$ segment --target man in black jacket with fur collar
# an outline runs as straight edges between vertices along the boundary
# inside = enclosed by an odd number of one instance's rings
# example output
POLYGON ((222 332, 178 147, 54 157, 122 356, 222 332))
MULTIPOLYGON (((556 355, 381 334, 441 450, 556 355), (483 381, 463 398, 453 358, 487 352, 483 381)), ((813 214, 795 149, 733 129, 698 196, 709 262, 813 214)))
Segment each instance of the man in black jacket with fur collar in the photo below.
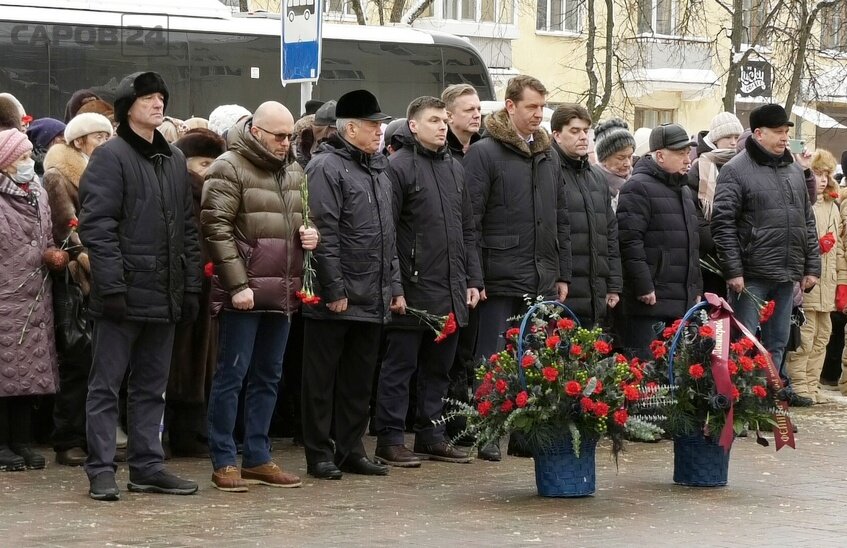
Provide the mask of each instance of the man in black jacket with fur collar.
POLYGON ((90 481, 89 495, 96 500, 117 500, 120 494, 115 481, 114 457, 118 419, 118 392, 128 368, 128 443, 129 487, 131 491, 176 494, 193 494, 198 484, 174 476, 164 469, 164 457, 159 436, 176 322, 194 320, 198 312, 202 278, 198 234, 194 220, 192 192, 184 155, 155 129, 162 123, 169 94, 162 77, 153 71, 130 74, 118 84, 114 111, 119 125, 118 136, 95 150, 80 183, 80 238, 89 251, 92 279, 89 308, 93 317, 93 357, 86 408, 88 455, 85 468, 90 481))

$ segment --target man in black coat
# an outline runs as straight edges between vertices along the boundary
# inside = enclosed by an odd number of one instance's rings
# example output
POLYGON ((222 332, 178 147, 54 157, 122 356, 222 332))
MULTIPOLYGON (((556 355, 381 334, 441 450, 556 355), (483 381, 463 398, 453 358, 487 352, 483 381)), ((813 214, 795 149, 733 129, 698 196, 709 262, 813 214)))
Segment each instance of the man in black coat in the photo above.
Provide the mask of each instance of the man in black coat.
POLYGON ((590 115, 585 107, 577 104, 562 104, 557 107, 551 118, 554 146, 561 164, 569 213, 572 266, 572 274, 566 306, 579 317, 581 325, 589 329, 602 322, 608 308, 613 308, 618 304, 623 287, 618 239, 618 230, 616 217, 611 205, 611 194, 605 178, 597 167, 591 166, 588 160, 588 131, 592 123, 590 115))
POLYGON ((303 437, 309 475, 322 479, 341 479, 342 471, 367 475, 386 475, 389 467, 370 462, 361 441, 368 422, 368 407, 383 325, 390 319, 390 310, 403 311, 405 305, 402 295, 392 296, 392 262, 396 249, 392 215, 391 184, 384 172, 388 165, 387 159, 378 152, 382 133, 381 122, 390 118, 382 113, 376 98, 364 89, 344 94, 335 105, 338 134, 320 146, 307 167, 310 214, 322 240, 314 252, 315 290, 322 302, 304 308, 304 348, 302 402, 303 437))
MULTIPOLYGON (((773 301, 775 305, 771 318, 762 324, 762 341, 785 380, 783 357, 789 336, 794 284, 798 282, 805 291, 815 286, 821 273, 820 253, 814 214, 805 182, 804 169, 795 162, 788 148, 791 123, 782 105, 767 104, 757 108, 750 115, 751 136, 745 142, 745 149, 724 165, 718 177, 711 227, 713 238, 736 316, 748 329, 755 332, 760 323, 759 305, 749 294, 761 301, 773 301)), ((810 406, 814 402, 809 398, 798 396, 789 388, 786 392, 789 403, 796 406, 810 406)))
POLYGON ((132 73, 121 81, 116 92, 115 113, 119 125, 116 137, 95 150, 80 182, 80 238, 89 251, 92 279, 90 310, 93 317, 93 357, 86 408, 88 452, 85 468, 90 481, 90 497, 99 500, 118 500, 114 460, 118 419, 118 393, 128 367, 129 371, 127 390, 129 490, 175 494, 193 494, 198 484, 174 476, 164 469, 164 457, 159 436, 176 322, 191 322, 197 317, 202 281, 199 240, 195 223, 191 185, 184 156, 155 129, 162 123, 169 95, 162 77, 155 72, 132 73))
MULTIPOLYGON (((459 326, 467 326, 468 309, 476 306, 482 286, 482 277, 476 249, 473 214, 461 164, 448 153, 446 143, 448 115, 443 102, 439 98, 423 96, 411 102, 407 111, 408 124, 398 129, 393 139, 402 141, 402 147, 390 157, 387 173, 393 187, 393 215, 396 228, 398 270, 401 277, 393 291, 393 295, 403 295, 408 306, 442 316, 453 314, 459 326)), ((420 467, 419 455, 447 462, 470 462, 469 454, 450 445, 446 439, 444 425, 435 422, 442 417, 443 399, 447 394, 449 373, 459 339, 454 334, 438 340, 427 325, 401 309, 386 330, 386 351, 381 368, 377 397, 376 426, 378 437, 376 461, 395 466, 420 467), (411 377, 417 371, 417 395, 414 427, 416 435, 414 453, 405 447, 403 440, 411 377)))
POLYGON ((625 318, 621 330, 623 346, 643 359, 649 359, 649 343, 656 338, 661 325, 681 317, 698 300, 702 285, 699 262, 699 224, 694 193, 686 183, 686 175, 691 163, 689 152, 693 143, 684 128, 676 124, 664 124, 652 130, 649 141, 651 153, 641 158, 634 168, 633 175, 621 190, 617 213, 624 286, 623 310, 625 318))
POLYGON ((505 347, 504 333, 509 318, 526 310, 525 296, 566 300, 571 274, 571 258, 567 208, 559 161, 550 144, 548 133, 540 126, 546 101, 546 89, 541 82, 530 76, 516 76, 509 81, 506 91, 506 108, 490 115, 486 120, 486 136, 470 148, 463 162, 465 178, 473 204, 485 289, 482 293, 479 311, 480 321, 476 352, 477 357, 487 357, 505 347))

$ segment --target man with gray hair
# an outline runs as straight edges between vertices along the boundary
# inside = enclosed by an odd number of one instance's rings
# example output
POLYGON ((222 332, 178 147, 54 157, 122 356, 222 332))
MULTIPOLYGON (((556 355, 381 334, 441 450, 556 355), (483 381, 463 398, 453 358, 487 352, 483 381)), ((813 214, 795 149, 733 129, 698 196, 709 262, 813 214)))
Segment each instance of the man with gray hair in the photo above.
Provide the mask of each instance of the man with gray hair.
POLYGON ((392 297, 392 260, 396 252, 391 197, 391 183, 383 173, 388 166, 386 158, 378 152, 382 134, 381 123, 391 117, 382 113, 376 97, 366 90, 356 90, 343 95, 336 104, 338 134, 319 147, 307 168, 311 217, 322 238, 314 252, 315 292, 322 301, 304 310, 304 351, 302 401, 303 438, 309 474, 320 479, 340 479, 343 472, 368 475, 387 475, 389 467, 369 461, 361 439, 368 424, 368 409, 383 324, 390 320, 390 310, 403 311, 406 305, 402 296, 392 297))

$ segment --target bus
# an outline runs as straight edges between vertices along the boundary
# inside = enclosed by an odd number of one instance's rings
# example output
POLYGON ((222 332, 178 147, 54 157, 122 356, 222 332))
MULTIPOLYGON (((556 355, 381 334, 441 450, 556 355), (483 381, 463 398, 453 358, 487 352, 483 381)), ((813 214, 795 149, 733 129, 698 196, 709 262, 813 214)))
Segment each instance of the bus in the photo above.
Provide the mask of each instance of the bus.
MULTIPOLYGON (((300 86, 280 84, 280 17, 239 17, 215 0, 109 0, 0 0, 0 91, 16 95, 31 116, 62 118, 67 101, 76 90, 89 88, 111 103, 120 78, 135 71, 152 70, 161 73, 170 90, 168 113, 179 118, 206 117, 218 105, 237 103, 253 111, 263 101, 276 100, 288 106, 297 117, 301 101, 300 86)), ((321 72, 312 90, 312 99, 332 100, 351 90, 363 88, 376 94, 384 111, 394 116, 404 116, 409 100, 422 95, 439 95, 446 86, 462 82, 474 85, 483 101, 495 99, 492 79, 476 48, 453 35, 404 27, 365 27, 356 25, 324 24, 321 72)))

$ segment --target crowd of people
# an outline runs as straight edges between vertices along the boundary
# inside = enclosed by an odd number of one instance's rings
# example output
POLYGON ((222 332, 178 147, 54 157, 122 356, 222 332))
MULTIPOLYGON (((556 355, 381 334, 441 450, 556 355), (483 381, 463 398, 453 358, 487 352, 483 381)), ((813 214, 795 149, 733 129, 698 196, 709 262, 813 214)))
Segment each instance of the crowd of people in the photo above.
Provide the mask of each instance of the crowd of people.
MULTIPOLYGON (((563 301, 585 327, 602 327, 622 351, 650 360, 650 342, 708 291, 726 297, 741 322, 760 336, 783 375, 785 400, 798 407, 825 401, 819 385, 839 383, 844 324, 831 322, 847 309, 846 202, 836 181, 836 158, 824 150, 794 154, 788 149, 791 121, 780 105, 764 104, 750 114, 749 130, 732 113, 718 113, 707 129, 693 135, 676 123, 633 132, 620 118, 595 122, 582 104, 558 104, 546 130, 542 124, 548 91, 536 77, 516 76, 507 83, 504 108, 483 118, 478 94, 470 84, 451 85, 439 97, 423 96, 410 101, 405 118, 390 121, 371 92, 357 89, 329 102, 310 101, 302 118, 272 99, 250 110, 223 104, 206 119, 166 117, 170 91, 156 72, 138 72, 121 79, 111 104, 86 89, 72 95, 63 120, 30 117, 16 97, 0 93, 0 261, 0 471, 44 468, 47 459, 33 448, 32 413, 35 398, 55 394, 52 440, 58 464, 84 467, 94 500, 117 500, 116 462, 127 461, 130 491, 192 495, 199 486, 166 470, 162 432, 172 455, 211 458, 213 485, 223 491, 244 492, 254 485, 298 488, 302 480, 273 461, 270 430, 284 398, 311 477, 338 481, 344 474, 387 475, 391 467, 419 468, 426 459, 467 464, 473 445, 460 422, 442 422, 445 398, 471 402, 476 364, 505 347, 504 332, 535 296, 563 301), (425 317, 447 317, 459 332, 435 338, 425 317), (372 459, 362 443, 369 426, 377 445, 372 459), (279 386, 294 384, 280 399, 279 386)), ((481 459, 501 460, 498 443, 476 448, 481 459)), ((514 455, 527 452, 514 438, 514 455)), ((847 394, 847 375, 838 385, 847 394)))

